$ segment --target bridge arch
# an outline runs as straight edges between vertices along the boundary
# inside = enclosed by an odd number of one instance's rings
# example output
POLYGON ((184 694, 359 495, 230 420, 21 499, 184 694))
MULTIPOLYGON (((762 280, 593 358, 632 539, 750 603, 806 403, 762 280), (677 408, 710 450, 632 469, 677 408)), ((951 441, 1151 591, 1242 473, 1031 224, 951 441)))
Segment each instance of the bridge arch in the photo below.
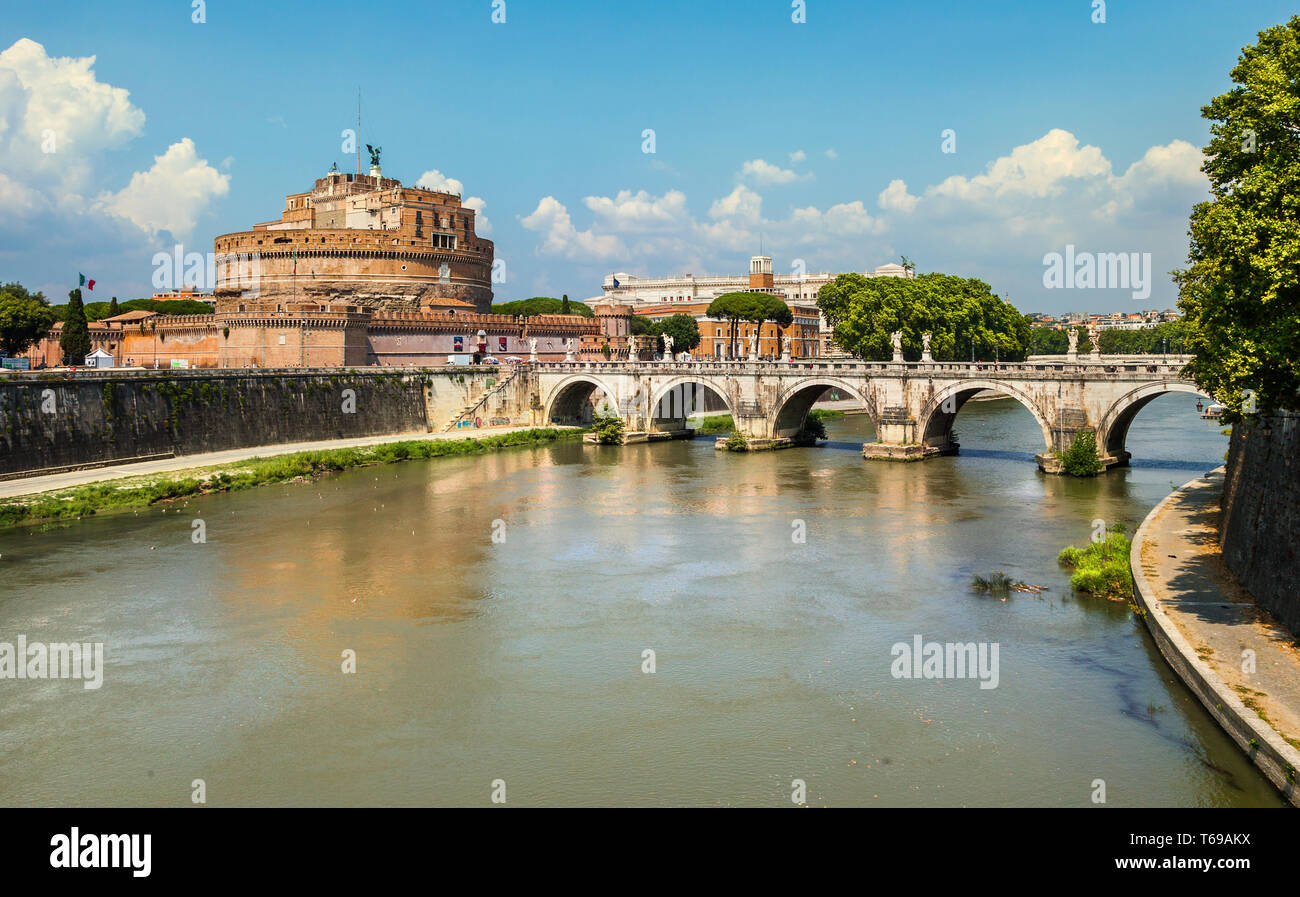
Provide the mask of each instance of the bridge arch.
POLYGON ((690 408, 678 408, 677 402, 679 398, 683 400, 683 405, 689 405, 695 399, 686 387, 702 387, 720 398, 724 405, 728 414, 735 415, 734 403, 726 388, 725 384, 714 378, 696 375, 682 375, 671 378, 652 392, 648 412, 653 419, 664 419, 673 416, 680 410, 685 414, 690 413, 690 408), (664 418, 658 417, 662 404, 667 413, 664 418))
POLYGON ((611 407, 617 414, 618 402, 617 393, 602 379, 589 374, 575 374, 562 380, 552 388, 543 403, 545 421, 573 425, 590 425, 592 418, 591 396, 598 390, 604 393, 611 407))
POLYGON ((1190 382, 1174 380, 1146 383, 1115 400, 1107 410, 1098 429, 1098 446, 1103 453, 1122 464, 1128 460, 1129 455, 1125 447, 1128 431, 1138 412, 1157 397, 1175 392, 1201 396, 1213 402, 1213 398, 1190 382))
POLYGON ((1040 427, 1046 449, 1050 451, 1054 444, 1051 423, 1038 406, 1033 397, 1011 382, 982 379, 973 379, 949 384, 936 392, 916 423, 922 445, 948 450, 956 446, 951 439, 953 423, 964 404, 981 391, 986 390, 1013 398, 1029 410, 1040 427))
MULTIPOLYGON (((861 387, 853 385, 842 379, 831 377, 817 377, 807 380, 802 380, 786 390, 776 400, 771 418, 771 438, 791 438, 804 428, 808 414, 817 400, 829 389, 838 389, 850 395, 870 411, 870 405, 865 398, 861 387)), ((873 426, 878 423, 872 413, 873 426)))

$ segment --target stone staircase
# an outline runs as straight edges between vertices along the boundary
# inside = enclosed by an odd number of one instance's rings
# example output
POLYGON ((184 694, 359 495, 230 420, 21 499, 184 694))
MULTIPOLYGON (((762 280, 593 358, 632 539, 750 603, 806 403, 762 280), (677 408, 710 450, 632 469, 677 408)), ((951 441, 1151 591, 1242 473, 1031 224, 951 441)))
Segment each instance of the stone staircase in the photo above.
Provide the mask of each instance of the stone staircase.
POLYGON ((488 399, 500 392, 519 375, 523 365, 511 365, 508 374, 488 388, 484 392, 457 411, 442 428, 441 432, 450 432, 456 429, 458 424, 468 416, 472 416, 477 410, 484 406, 488 399))

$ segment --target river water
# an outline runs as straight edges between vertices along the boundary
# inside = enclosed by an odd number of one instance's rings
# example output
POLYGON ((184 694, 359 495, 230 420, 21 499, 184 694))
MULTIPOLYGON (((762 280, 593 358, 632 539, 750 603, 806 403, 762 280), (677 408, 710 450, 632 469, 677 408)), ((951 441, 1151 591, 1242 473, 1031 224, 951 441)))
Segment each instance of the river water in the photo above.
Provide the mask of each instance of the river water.
POLYGON ((1088 806, 1103 780, 1107 804, 1119 806, 1281 806, 1280 799, 1177 680, 1127 606, 1072 596, 1057 551, 1088 540, 1094 518, 1135 525, 1172 488, 1221 463, 1227 441, 1186 396, 1167 396, 1141 411, 1129 434, 1134 466, 1086 482, 1040 475, 1031 458, 1042 440, 1031 416, 1012 401, 967 404, 956 422, 963 454, 912 464, 864 462, 859 447, 872 431, 863 415, 829 422, 829 446, 750 455, 717 453, 709 440, 615 447, 565 444, 375 468, 58 526, 0 533, 0 641, 104 642, 103 687, 66 680, 0 680, 0 805, 187 805, 200 778, 210 805, 488 805, 498 779, 510 805, 792 805, 793 780, 804 781, 808 805, 1088 806), (998 644, 998 687, 982 689, 977 679, 894 678, 892 645, 926 641, 998 644), (1049 590, 1000 600, 971 592, 970 576, 1000 570, 1049 590), (343 673, 344 651, 355 652, 356 673, 343 673), (194 519, 204 521, 207 542, 194 542, 194 519))

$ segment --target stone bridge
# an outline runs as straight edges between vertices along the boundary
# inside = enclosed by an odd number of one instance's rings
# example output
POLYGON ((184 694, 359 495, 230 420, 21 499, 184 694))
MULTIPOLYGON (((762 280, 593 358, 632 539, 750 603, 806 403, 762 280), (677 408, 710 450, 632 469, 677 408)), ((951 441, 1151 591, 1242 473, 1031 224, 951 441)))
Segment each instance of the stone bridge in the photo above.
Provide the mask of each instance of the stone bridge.
POLYGON ((628 431, 648 434, 687 435, 686 417, 699 408, 704 389, 719 396, 754 450, 799 443, 809 410, 829 389, 862 403, 873 422, 878 441, 863 446, 866 458, 913 460, 958 451, 952 425, 963 404, 984 390, 1014 398, 1028 409, 1040 426, 1045 450, 1036 457, 1044 471, 1059 472, 1060 464, 1054 453, 1068 449, 1080 430, 1095 431, 1100 456, 1107 467, 1127 463, 1126 436, 1136 413, 1151 400, 1169 392, 1202 393, 1181 371, 1191 356, 1110 357, 1104 356, 1059 357, 1055 360, 1014 363, 810 361, 777 362, 711 361, 681 362, 564 362, 527 365, 533 404, 547 422, 589 425, 595 409, 621 415, 628 431))

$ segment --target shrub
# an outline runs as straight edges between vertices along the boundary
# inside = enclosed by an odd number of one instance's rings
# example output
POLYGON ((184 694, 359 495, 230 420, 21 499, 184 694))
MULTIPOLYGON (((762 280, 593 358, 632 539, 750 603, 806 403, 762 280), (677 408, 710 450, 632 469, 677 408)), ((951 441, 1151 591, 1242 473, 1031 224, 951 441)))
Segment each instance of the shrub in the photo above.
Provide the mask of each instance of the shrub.
POLYGON ((821 418, 810 413, 806 419, 804 424, 796 437, 796 441, 803 441, 813 439, 827 439, 827 434, 825 426, 821 418))
POLYGON ((598 444, 617 444, 621 442, 624 431, 624 422, 618 415, 598 415, 594 419, 593 428, 598 444))
POLYGON ((748 442, 744 433, 738 430, 733 430, 724 444, 727 450, 733 452, 742 452, 748 450, 748 442))
POLYGON ((1098 455, 1095 433, 1091 430, 1082 430, 1077 434, 1070 447, 1061 457, 1064 473, 1076 477, 1087 477, 1097 475, 1105 468, 1098 455))
POLYGON ((1001 571, 996 571, 986 578, 978 575, 972 575, 971 589, 985 594, 1006 595, 1013 589, 1020 589, 1025 587, 1025 583, 1013 579, 1001 571))
POLYGON ((1094 542, 1083 548, 1068 546, 1058 554, 1058 561, 1063 567, 1072 570, 1071 585, 1075 591, 1112 599, 1132 601, 1134 594, 1134 587, 1130 562, 1131 542, 1125 534, 1123 525, 1116 525, 1109 528, 1103 540, 1094 542))

